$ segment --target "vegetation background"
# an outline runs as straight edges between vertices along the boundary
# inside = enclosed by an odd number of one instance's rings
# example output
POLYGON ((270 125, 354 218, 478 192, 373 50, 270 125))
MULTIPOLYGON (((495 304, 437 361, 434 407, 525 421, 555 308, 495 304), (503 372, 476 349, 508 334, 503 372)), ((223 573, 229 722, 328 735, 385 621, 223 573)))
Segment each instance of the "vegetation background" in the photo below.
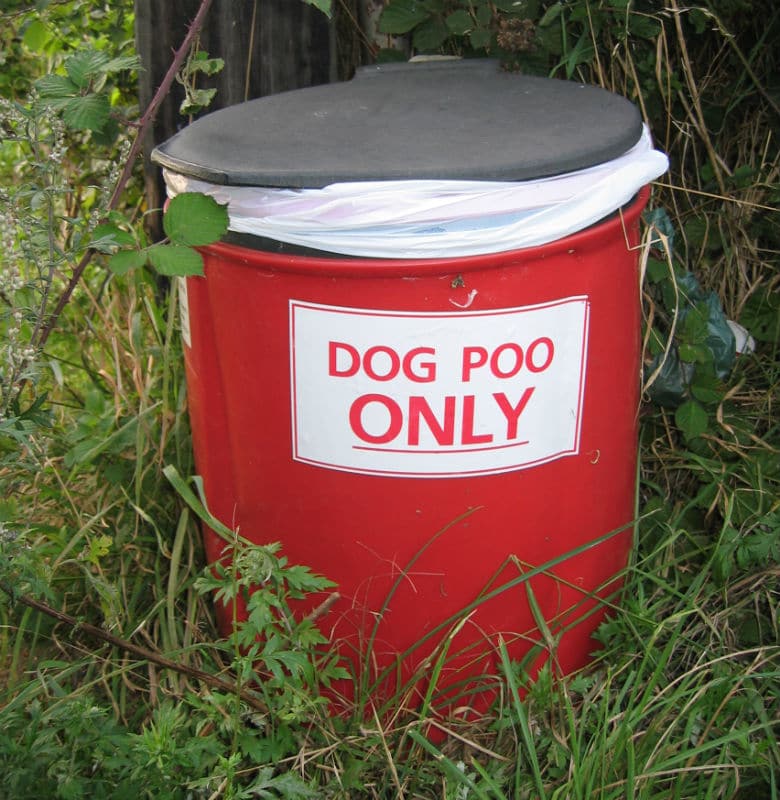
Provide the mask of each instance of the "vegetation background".
MULTIPOLYGON (((207 516, 192 471, 173 275, 199 270, 192 227, 169 221, 155 242, 138 154, 159 94, 140 105, 131 2, 5 0, 0 7, 0 613, 0 796, 12 798, 363 798, 777 798, 780 771, 779 588, 780 510, 779 356, 780 134, 780 11, 771 0, 635 1, 391 0, 383 4, 338 0, 331 11, 340 77, 362 60, 402 58, 420 51, 499 56, 508 68, 599 83, 636 101, 673 168, 655 187, 643 259, 646 379, 635 559, 627 571, 624 601, 598 633, 603 646, 591 670, 559 681, 545 671, 530 685, 522 663, 503 663, 501 696, 486 717, 466 725, 438 717, 434 707, 406 708, 402 696, 388 717, 332 719, 318 693, 322 684, 342 676, 313 620, 295 618, 288 602, 329 584, 285 559, 276 545, 248 548, 223 526, 236 551, 235 567, 205 574, 197 522, 207 516), (250 616, 229 640, 219 639, 210 610, 213 591, 230 600, 255 583, 250 616), (726 318, 744 325, 755 343, 736 356, 726 318), (435 745, 427 736, 431 720, 449 734, 435 745)), ((192 114, 214 101, 210 90, 224 66, 196 37, 204 5, 169 77, 192 114)), ((213 210, 183 209, 197 220, 222 230, 213 210)))

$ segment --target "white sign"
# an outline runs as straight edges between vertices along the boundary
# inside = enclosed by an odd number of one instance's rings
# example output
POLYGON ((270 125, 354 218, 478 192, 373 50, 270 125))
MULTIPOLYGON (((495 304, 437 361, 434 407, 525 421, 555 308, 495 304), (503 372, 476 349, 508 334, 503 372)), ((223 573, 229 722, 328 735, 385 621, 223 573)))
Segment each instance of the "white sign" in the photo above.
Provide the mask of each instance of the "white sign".
POLYGON ((290 323, 292 427, 292 455, 295 460, 335 470, 378 475, 422 477, 448 477, 499 473, 523 469, 578 453, 586 368, 589 308, 588 297, 578 296, 532 306, 493 310, 426 313, 346 308, 290 300, 290 323))

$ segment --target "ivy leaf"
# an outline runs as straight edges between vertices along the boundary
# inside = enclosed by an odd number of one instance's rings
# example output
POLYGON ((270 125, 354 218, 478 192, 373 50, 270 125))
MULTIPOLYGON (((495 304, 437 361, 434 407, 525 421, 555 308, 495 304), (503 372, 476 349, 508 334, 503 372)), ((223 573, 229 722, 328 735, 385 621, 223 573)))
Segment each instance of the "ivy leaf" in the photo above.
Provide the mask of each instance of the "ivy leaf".
POLYGON ((108 263, 108 268, 115 274, 120 275, 144 266, 147 261, 147 252, 144 250, 127 250, 118 252, 109 258, 108 263))
POLYGON ((420 0, 397 0, 384 8, 378 23, 378 29, 379 33, 396 34, 402 34, 408 32, 429 18, 430 14, 420 0))
POLYGON ((149 261, 160 274, 168 276, 201 276, 204 272, 203 258, 198 251, 188 246, 180 244, 160 244, 150 247, 147 252, 149 261))
POLYGON ((166 235, 176 244, 194 246, 208 245, 220 239, 227 231, 229 222, 227 207, 219 204, 211 197, 198 193, 182 193, 171 200, 163 219, 163 225, 166 235))
POLYGON ((109 119, 110 113, 110 105, 108 97, 102 94, 90 94, 83 97, 75 97, 69 100, 63 107, 63 120, 68 127, 77 130, 87 130, 97 132, 101 131, 109 119))
POLYGON ((706 430, 708 426, 708 415, 704 408, 696 401, 691 400, 682 404, 675 412, 675 423, 687 440, 695 439, 703 434, 706 430))

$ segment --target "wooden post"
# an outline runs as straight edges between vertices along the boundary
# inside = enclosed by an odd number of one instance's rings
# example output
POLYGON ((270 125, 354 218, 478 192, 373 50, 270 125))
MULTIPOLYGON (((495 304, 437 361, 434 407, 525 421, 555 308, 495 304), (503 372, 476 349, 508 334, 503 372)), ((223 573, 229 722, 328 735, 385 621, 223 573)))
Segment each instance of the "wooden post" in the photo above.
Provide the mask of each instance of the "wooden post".
MULTIPOLYGON (((336 77, 332 28, 325 15, 301 0, 215 0, 200 37, 200 48, 214 58, 222 58, 226 65, 220 74, 197 79, 199 88, 216 88, 217 92, 208 112, 264 95, 327 82, 336 77)), ((170 63, 173 51, 179 46, 198 7, 200 0, 135 0, 135 23, 136 45, 144 69, 139 76, 139 101, 142 112, 146 108, 170 63)), ((144 179, 148 209, 160 209, 165 197, 160 172, 149 160, 152 149, 189 122, 178 111, 184 96, 183 88, 177 84, 161 108, 144 144, 144 179)), ((148 231, 154 240, 162 238, 160 214, 149 214, 148 231)))

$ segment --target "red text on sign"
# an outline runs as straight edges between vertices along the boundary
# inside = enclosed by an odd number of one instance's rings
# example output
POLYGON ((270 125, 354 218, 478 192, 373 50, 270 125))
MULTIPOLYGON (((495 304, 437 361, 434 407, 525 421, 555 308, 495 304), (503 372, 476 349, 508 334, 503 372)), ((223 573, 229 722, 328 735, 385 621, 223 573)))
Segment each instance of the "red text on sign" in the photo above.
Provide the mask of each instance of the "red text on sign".
POLYGON ((462 365, 462 380, 465 384, 471 380, 472 372, 487 366, 494 377, 503 378, 512 378, 524 368, 533 373, 541 373, 549 367, 554 357, 554 345, 549 337, 540 337, 532 342, 525 350, 518 344, 513 342, 501 344, 491 352, 480 346, 468 346, 463 348, 462 365))
POLYGON ((433 382, 436 378, 436 363, 424 358, 435 355, 435 349, 428 347, 417 347, 400 356, 392 347, 381 345, 368 348, 362 356, 354 346, 347 343, 330 341, 329 346, 329 376, 334 377, 351 377, 357 374, 362 367, 364 373, 371 379, 382 382, 392 380, 402 374, 411 381, 422 383, 433 382))
MULTIPOLYGON (((399 402, 388 396, 380 394, 366 394, 359 397, 351 404, 349 412, 349 424, 356 437, 369 444, 386 445, 396 440, 402 432, 406 430, 405 444, 411 447, 420 445, 421 427, 423 423, 439 446, 490 444, 494 439, 494 433, 477 433, 474 429, 478 398, 472 394, 460 398, 451 395, 443 398, 443 412, 438 416, 424 396, 411 396, 403 409, 399 402), (383 430, 368 431, 365 422, 365 411, 370 410, 375 412, 380 409, 383 420, 383 430)), ((492 394, 492 399, 503 415, 506 423, 505 440, 516 440, 518 436, 518 422, 534 392, 534 387, 527 387, 514 404, 503 392, 492 394)))

